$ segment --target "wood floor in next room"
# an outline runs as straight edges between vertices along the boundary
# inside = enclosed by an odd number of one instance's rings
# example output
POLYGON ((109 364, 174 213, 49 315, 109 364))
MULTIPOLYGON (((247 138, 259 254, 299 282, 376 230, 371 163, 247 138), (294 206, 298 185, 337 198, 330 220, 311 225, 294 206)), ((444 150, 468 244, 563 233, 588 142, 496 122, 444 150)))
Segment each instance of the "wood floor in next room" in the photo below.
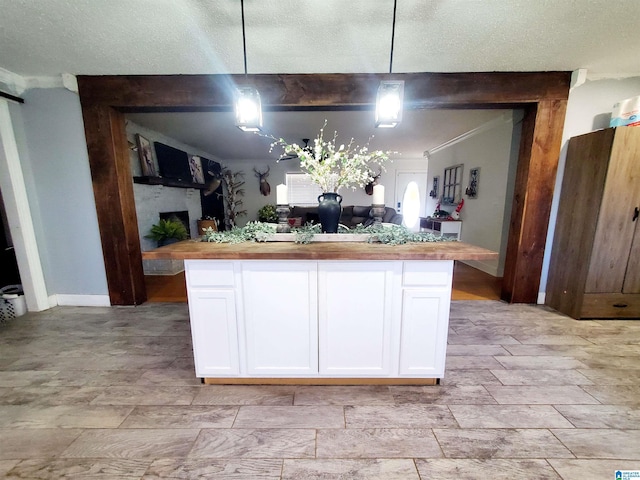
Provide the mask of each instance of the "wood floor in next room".
MULTIPOLYGON (((502 280, 460 262, 455 262, 453 283, 452 300, 499 300, 502 280)), ((145 277, 148 298, 149 302, 187 302, 184 272, 178 274, 169 276, 154 275, 145 277)))

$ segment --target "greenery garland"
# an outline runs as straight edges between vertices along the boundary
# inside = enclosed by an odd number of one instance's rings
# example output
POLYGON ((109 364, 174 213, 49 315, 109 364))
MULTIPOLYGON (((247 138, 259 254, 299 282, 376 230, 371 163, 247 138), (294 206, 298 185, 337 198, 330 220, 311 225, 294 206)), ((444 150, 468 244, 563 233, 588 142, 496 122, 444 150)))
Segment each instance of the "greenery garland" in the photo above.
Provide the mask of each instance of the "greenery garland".
MULTIPOLYGON (((439 242, 458 241, 452 238, 424 232, 413 232, 401 225, 373 225, 366 227, 359 225, 351 229, 340 227, 338 235, 345 234, 365 234, 369 235, 367 242, 395 245, 410 243, 439 242)), ((261 242, 268 241, 269 237, 276 233, 276 225, 271 223, 255 222, 250 222, 244 227, 234 227, 230 230, 221 232, 214 231, 210 228, 206 229, 202 238, 202 242, 225 243, 239 243, 252 241, 261 242)), ((291 232, 295 234, 294 243, 307 244, 312 242, 314 235, 321 233, 321 227, 319 223, 306 226, 293 228, 291 232)))

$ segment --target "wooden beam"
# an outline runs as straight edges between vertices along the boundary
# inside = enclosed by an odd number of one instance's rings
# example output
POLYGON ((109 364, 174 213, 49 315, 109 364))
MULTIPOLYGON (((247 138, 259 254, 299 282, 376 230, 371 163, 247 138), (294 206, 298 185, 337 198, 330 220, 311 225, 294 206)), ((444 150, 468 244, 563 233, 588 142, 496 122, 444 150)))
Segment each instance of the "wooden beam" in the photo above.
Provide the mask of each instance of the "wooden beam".
POLYGON ((124 130, 123 112, 141 110, 227 108, 231 106, 235 85, 249 83, 259 90, 265 107, 285 109, 359 107, 373 104, 379 80, 389 78, 405 81, 405 102, 409 108, 522 108, 528 112, 522 139, 505 268, 503 296, 507 301, 532 303, 536 301, 546 235, 571 72, 500 72, 496 73, 418 73, 386 75, 361 74, 253 75, 95 76, 78 76, 78 82, 86 132, 111 300, 113 304, 135 304, 144 301, 144 281, 124 130))
POLYGON ((124 110, 151 107, 162 108, 191 107, 195 108, 231 106, 236 85, 249 84, 258 89, 264 106, 315 107, 374 105, 379 81, 390 78, 405 81, 405 102, 410 106, 433 108, 505 106, 527 103, 535 103, 541 100, 567 99, 570 72, 518 72, 514 73, 467 73, 433 74, 424 73, 385 75, 365 74, 309 74, 271 75, 199 75, 151 76, 77 76, 83 102, 113 106, 124 110))
POLYGON ((83 114, 93 186, 111 304, 116 305, 137 305, 146 301, 146 295, 139 240, 127 141, 125 132, 124 115, 109 106, 95 106, 83 105, 83 114))
POLYGON ((503 279, 502 299, 511 303, 536 303, 546 241, 546 237, 561 145, 561 139, 566 111, 566 100, 540 101, 534 106, 528 108, 523 121, 521 142, 507 248, 505 269, 503 279))

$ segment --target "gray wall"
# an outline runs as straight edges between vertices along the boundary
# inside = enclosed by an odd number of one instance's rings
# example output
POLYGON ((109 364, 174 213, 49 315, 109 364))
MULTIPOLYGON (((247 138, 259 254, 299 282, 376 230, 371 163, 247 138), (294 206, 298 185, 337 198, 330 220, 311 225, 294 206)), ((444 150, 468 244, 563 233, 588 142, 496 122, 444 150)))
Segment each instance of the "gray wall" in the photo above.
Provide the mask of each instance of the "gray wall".
MULTIPOLYGON (((520 136, 522 113, 517 111, 506 121, 501 121, 490 128, 434 153, 429 160, 429 191, 431 190, 434 176, 440 176, 439 197, 443 192, 444 168, 454 165, 463 164, 462 196, 465 201, 461 214, 462 225, 461 236, 463 241, 501 253, 497 262, 465 262, 495 276, 502 276, 506 254, 506 245, 513 194, 520 136), (478 191, 477 198, 470 198, 463 193, 469 182, 469 170, 476 167, 480 168, 478 191)), ((437 199, 429 197, 427 203, 427 214, 431 215, 435 208, 437 199)), ((442 209, 451 212, 457 207, 442 205, 442 209)))
POLYGON ((89 166, 87 150, 79 99, 77 95, 64 89, 30 89, 23 94, 26 103, 20 107, 24 130, 16 128, 16 135, 23 164, 23 168, 48 294, 108 295, 106 277, 89 166))

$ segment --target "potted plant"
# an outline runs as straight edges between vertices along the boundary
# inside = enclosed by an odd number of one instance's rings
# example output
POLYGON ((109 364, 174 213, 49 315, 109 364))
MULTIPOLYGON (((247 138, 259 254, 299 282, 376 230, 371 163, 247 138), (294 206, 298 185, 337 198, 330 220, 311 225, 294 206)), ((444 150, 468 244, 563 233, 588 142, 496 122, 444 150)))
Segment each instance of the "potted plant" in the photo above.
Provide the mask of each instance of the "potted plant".
POLYGON ((161 219, 158 224, 152 225, 149 234, 144 237, 149 238, 156 241, 158 246, 159 247, 180 241, 188 238, 188 234, 184 225, 178 220, 166 219, 168 220, 161 219))
POLYGON ((267 204, 260 208, 258 212, 258 219, 260 222, 273 223, 277 223, 278 219, 276 211, 276 206, 271 204, 267 204))
POLYGON ((197 221, 197 229, 198 235, 203 235, 206 229, 210 228, 214 231, 218 231, 217 225, 217 221, 214 217, 210 216, 204 216, 197 221))

